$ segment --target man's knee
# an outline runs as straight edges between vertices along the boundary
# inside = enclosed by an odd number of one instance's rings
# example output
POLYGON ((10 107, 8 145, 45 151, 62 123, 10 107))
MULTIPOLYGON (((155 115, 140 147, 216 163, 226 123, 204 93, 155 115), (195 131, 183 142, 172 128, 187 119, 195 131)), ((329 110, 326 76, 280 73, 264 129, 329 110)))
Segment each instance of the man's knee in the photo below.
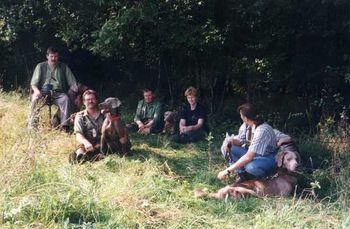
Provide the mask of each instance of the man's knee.
POLYGON ((257 177, 263 177, 267 175, 267 171, 264 169, 260 167, 255 163, 248 163, 245 167, 245 171, 248 173, 257 177))
POLYGON ((70 100, 67 94, 63 94, 61 98, 59 99, 59 103, 66 107, 66 106, 70 106, 70 100))
POLYGON ((248 150, 240 146, 234 145, 233 145, 231 149, 231 157, 234 157, 239 159, 240 158, 245 154, 246 154, 247 151, 248 150))

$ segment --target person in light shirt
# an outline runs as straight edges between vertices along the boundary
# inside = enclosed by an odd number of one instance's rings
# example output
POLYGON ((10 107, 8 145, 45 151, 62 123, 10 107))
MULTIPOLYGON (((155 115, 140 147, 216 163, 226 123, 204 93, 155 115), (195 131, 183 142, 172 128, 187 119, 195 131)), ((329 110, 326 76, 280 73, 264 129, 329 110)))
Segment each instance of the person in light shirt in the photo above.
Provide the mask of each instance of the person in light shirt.
POLYGON ((230 153, 231 157, 231 163, 229 167, 219 172, 218 179, 223 180, 231 173, 237 173, 237 183, 255 177, 264 177, 276 169, 277 163, 276 165, 275 156, 277 152, 277 144, 276 135, 273 128, 268 124, 262 121, 257 114, 254 107, 250 104, 243 104, 237 109, 244 124, 240 128, 238 136, 231 139, 231 143, 232 145, 230 153))

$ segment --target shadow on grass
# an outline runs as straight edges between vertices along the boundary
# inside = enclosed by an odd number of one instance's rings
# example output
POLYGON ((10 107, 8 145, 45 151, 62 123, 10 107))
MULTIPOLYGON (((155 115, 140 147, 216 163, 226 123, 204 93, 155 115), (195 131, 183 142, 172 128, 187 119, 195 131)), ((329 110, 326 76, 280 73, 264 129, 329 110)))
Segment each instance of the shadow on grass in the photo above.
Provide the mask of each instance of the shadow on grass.
POLYGON ((209 162, 208 145, 208 141, 205 140, 190 144, 184 144, 170 143, 165 136, 157 135, 153 135, 145 136, 136 134, 132 134, 133 144, 133 156, 129 158, 144 161, 151 159, 158 161, 160 165, 167 164, 172 172, 176 174, 177 179, 187 180, 187 181, 191 187, 196 187, 201 184, 214 185, 216 189, 222 187, 227 184, 224 184, 216 178, 218 171, 225 167, 225 162, 220 153, 218 143, 213 143, 210 148, 210 155, 211 159, 209 162))

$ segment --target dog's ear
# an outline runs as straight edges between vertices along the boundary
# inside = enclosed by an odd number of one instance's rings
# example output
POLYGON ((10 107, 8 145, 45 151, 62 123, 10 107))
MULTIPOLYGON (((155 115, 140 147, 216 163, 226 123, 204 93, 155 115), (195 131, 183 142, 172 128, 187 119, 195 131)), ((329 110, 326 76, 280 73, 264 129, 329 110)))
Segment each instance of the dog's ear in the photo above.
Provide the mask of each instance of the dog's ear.
POLYGON ((295 151, 292 152, 296 155, 298 164, 300 165, 301 163, 301 159, 300 155, 297 151, 293 152, 295 151))
POLYGON ((276 156, 277 165, 278 167, 282 167, 283 163, 283 160, 286 153, 285 151, 280 151, 282 152, 278 152, 278 154, 276 156))
POLYGON ((112 108, 113 109, 117 108, 121 106, 121 101, 117 98, 115 98, 113 99, 111 104, 112 108))
POLYGON ((229 138, 230 136, 227 131, 226 134, 225 138, 229 138))

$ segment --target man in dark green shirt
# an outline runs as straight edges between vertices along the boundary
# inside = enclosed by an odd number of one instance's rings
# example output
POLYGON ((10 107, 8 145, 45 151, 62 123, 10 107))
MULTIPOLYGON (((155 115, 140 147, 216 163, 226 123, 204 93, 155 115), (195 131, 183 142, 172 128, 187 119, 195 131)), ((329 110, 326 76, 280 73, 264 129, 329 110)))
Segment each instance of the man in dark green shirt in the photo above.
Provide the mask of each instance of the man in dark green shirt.
POLYGON ((66 95, 69 89, 74 91, 77 86, 76 80, 73 74, 68 66, 63 63, 59 62, 59 55, 58 50, 50 46, 47 50, 47 56, 46 54, 47 61, 38 64, 35 69, 31 81, 31 87, 33 91, 31 102, 32 102, 28 125, 29 128, 35 128, 37 124, 37 116, 40 109, 39 103, 42 102, 46 94, 50 93, 51 97, 53 103, 59 107, 60 111, 60 118, 62 127, 65 131, 69 131, 69 124, 68 120, 71 114, 72 110, 72 106, 69 97, 66 95))
POLYGON ((143 96, 145 98, 139 101, 134 119, 134 123, 129 124, 128 127, 129 131, 138 132, 143 134, 156 133, 161 132, 163 125, 163 120, 162 105, 160 101, 154 99, 153 91, 149 89, 143 89, 143 96))

